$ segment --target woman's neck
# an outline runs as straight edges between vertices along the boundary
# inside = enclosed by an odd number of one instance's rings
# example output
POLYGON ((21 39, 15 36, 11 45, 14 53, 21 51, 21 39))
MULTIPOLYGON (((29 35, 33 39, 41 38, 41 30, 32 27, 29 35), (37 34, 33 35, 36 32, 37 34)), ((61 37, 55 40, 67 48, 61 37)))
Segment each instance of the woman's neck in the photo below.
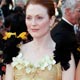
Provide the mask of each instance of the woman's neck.
POLYGON ((48 34, 44 36, 39 38, 34 38, 32 42, 34 46, 41 48, 47 48, 50 47, 48 48, 52 47, 53 43, 53 41, 50 35, 51 34, 48 34))

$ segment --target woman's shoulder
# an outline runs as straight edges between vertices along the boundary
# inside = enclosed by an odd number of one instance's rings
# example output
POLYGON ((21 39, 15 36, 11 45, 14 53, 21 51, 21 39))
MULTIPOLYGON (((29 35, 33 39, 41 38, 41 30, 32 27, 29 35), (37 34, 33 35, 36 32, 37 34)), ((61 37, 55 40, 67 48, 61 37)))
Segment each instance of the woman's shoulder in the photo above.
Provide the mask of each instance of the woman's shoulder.
POLYGON ((26 48, 26 49, 30 47, 32 42, 33 41, 26 43, 20 46, 20 48, 21 50, 26 48))
POLYGON ((20 46, 20 52, 24 54, 29 53, 31 49, 32 44, 32 40, 31 42, 26 43, 20 46))

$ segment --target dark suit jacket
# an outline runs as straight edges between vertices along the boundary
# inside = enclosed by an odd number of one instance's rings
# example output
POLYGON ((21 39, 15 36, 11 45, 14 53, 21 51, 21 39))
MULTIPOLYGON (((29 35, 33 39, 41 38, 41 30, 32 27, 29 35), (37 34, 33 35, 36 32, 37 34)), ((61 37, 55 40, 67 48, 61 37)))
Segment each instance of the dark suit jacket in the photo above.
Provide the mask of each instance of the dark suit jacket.
MULTIPOLYGON (((61 51, 61 50, 63 51, 59 54, 63 54, 62 53, 66 55, 66 57, 68 53, 69 54, 72 52, 74 56, 74 57, 77 65, 78 61, 77 50, 77 45, 74 31, 74 27, 62 19, 51 31, 51 35, 52 39, 56 42, 56 46, 57 45, 59 50, 61 51)), ((58 50, 58 52, 59 52, 59 51, 58 50)))

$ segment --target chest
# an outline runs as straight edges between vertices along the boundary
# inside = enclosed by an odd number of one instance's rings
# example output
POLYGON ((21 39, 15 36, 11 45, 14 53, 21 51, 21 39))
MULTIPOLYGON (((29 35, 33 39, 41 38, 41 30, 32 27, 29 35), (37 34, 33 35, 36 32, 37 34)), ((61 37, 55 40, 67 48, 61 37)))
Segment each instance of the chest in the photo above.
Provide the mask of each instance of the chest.
POLYGON ((36 63, 40 61, 42 58, 43 60, 43 57, 47 56, 45 55, 52 56, 53 56, 54 53, 52 53, 54 52, 48 49, 44 50, 40 50, 36 49, 38 50, 26 50, 25 52, 25 50, 20 53, 24 53, 23 54, 24 59, 30 61, 30 62, 35 64, 36 63))

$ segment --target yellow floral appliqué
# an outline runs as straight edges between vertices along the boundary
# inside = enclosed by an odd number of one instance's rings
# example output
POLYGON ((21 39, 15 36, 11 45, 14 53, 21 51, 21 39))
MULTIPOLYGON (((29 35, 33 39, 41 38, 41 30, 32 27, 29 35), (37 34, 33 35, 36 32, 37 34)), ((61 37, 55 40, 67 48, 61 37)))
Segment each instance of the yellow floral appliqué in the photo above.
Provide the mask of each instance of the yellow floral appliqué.
POLYGON ((17 38, 21 38, 23 40, 27 39, 27 37, 28 33, 24 32, 21 33, 17 36, 15 32, 14 33, 10 32, 5 32, 5 37, 4 35, 3 39, 6 40, 9 38, 12 38, 10 37, 14 35, 16 39, 17 38))
POLYGON ((76 49, 79 51, 80 53, 80 47, 76 49))
POLYGON ((16 33, 9 32, 5 32, 5 37, 4 35, 3 39, 6 40, 12 36, 12 35, 16 36, 16 33))
POLYGON ((25 36, 29 35, 25 32, 21 32, 23 33, 19 34, 20 35, 16 37, 18 38, 25 39, 28 37, 25 36))

